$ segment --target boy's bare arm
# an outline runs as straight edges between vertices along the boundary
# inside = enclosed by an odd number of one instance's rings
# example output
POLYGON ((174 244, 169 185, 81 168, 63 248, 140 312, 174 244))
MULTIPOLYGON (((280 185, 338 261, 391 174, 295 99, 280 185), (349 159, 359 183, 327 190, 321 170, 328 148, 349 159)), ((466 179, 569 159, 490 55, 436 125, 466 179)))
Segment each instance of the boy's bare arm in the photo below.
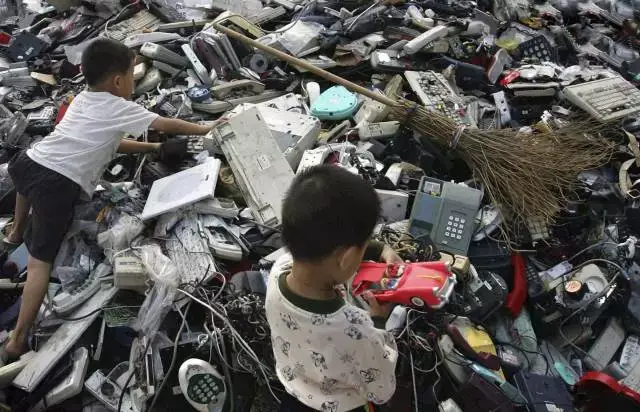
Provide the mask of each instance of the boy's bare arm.
POLYGON ((213 126, 211 125, 202 125, 188 122, 180 119, 175 119, 162 117, 158 117, 151 125, 151 128, 168 134, 189 135, 204 135, 208 133, 213 126))
POLYGON ((118 153, 127 154, 144 153, 148 153, 160 150, 161 144, 159 143, 154 143, 140 142, 130 139, 122 139, 118 149, 118 153))

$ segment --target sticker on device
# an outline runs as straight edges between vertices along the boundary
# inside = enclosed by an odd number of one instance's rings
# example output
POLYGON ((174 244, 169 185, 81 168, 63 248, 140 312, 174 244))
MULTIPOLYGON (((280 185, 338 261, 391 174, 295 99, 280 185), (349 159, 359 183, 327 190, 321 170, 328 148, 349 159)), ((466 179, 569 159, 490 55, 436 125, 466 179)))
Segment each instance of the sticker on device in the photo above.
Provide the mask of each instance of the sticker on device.
POLYGON ((266 154, 262 154, 257 157, 256 161, 258 166, 261 171, 263 171, 271 167, 271 163, 269 158, 266 154))

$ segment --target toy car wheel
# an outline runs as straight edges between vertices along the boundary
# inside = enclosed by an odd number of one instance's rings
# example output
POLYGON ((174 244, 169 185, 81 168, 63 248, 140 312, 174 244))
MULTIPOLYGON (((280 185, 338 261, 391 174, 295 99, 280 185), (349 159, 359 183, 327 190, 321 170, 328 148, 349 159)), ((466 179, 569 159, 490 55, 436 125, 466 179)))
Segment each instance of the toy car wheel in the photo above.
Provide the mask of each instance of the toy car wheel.
POLYGON ((412 297, 410 300, 410 301, 413 306, 419 307, 423 307, 425 306, 425 302, 421 298, 417 297, 412 297))

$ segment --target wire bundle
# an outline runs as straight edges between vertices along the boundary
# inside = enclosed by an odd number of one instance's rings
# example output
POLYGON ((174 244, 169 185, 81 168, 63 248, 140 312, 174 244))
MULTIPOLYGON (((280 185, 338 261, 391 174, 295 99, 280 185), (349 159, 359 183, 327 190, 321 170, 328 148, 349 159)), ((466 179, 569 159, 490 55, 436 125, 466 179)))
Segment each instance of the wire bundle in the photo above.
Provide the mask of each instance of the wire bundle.
POLYGON ((380 232, 373 237, 373 238, 386 244, 394 250, 404 261, 419 262, 425 262, 434 260, 434 256, 436 252, 432 245, 428 245, 424 242, 417 239, 407 232, 395 230, 385 225, 380 232))

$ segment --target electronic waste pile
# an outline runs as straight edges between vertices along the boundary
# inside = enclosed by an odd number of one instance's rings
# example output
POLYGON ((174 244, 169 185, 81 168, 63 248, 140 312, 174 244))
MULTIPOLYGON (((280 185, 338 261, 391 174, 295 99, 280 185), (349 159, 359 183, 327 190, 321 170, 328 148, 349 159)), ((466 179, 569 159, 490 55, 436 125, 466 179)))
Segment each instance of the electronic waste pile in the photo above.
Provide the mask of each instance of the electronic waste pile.
MULTIPOLYGON (((163 136, 151 131, 143 138, 153 142, 182 138, 185 156, 119 155, 109 165, 92 200, 77 206, 74 222, 57 256, 48 293, 30 337, 30 353, 0 369, 2 409, 18 411, 173 411, 278 411, 286 394, 275 373, 270 334, 264 311, 265 279, 282 246, 279 229, 282 198, 295 174, 315 165, 331 163, 359 175, 377 189, 383 214, 374 235, 409 262, 445 261, 446 275, 429 281, 445 292, 428 299, 419 290, 395 289, 398 304, 387 323, 398 343, 397 390, 383 411, 639 411, 640 405, 640 216, 640 10, 634 1, 498 0, 334 1, 330 0, 53 0, 0 4, 0 227, 10 227, 16 193, 6 170, 9 158, 50 133, 84 83, 79 64, 82 51, 96 36, 119 40, 137 52, 135 101, 160 115, 207 123, 225 117, 207 136, 163 136), (380 99, 410 101, 404 117, 380 99), (486 139, 472 159, 464 147, 481 134, 486 139), (446 126, 441 130, 422 127, 426 112, 446 126), (604 149, 597 155, 579 145, 596 143, 604 149)), ((5 340, 16 321, 26 274, 26 246, 0 257, 0 340, 5 340)))

